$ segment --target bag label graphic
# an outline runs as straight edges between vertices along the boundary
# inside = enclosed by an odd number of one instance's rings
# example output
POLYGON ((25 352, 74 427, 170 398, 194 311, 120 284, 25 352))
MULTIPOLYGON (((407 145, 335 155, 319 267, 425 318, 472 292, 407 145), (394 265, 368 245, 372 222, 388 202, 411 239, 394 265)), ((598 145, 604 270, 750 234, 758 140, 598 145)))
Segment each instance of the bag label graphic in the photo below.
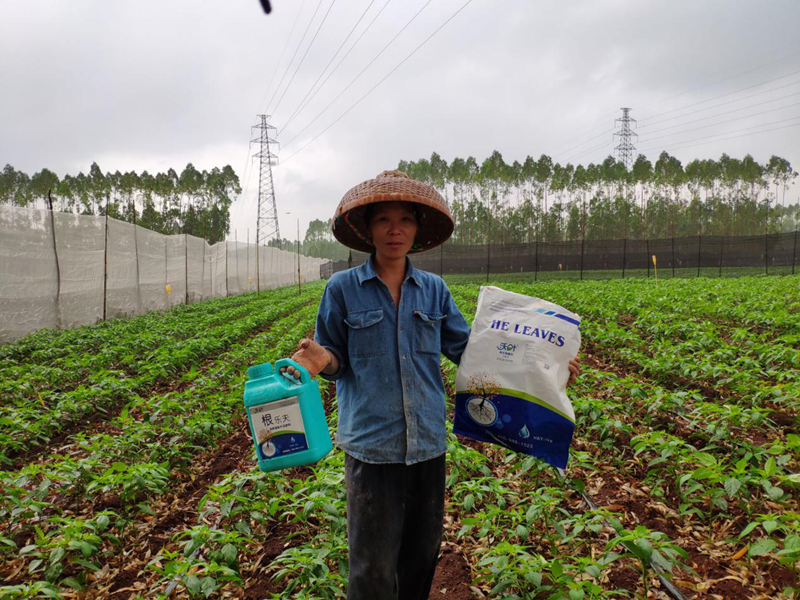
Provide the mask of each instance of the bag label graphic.
POLYGON ((294 396, 286 399, 250 407, 249 412, 254 431, 254 435, 258 457, 263 460, 283 456, 308 449, 308 445, 298 397, 294 396))
POLYGON ((580 345, 580 317, 560 306, 544 300, 506 291, 493 286, 483 286, 481 290, 469 340, 457 371, 454 426, 455 433, 538 457, 555 466, 566 468, 575 422, 575 415, 566 392, 569 360, 577 355, 580 345))

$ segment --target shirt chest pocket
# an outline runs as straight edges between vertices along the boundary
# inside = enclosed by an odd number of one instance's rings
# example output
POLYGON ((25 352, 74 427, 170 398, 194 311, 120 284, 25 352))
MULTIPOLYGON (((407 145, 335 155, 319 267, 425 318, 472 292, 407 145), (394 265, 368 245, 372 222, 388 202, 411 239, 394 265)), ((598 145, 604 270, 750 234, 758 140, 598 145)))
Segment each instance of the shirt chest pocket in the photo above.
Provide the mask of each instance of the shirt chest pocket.
POLYGON ((414 351, 419 354, 430 354, 439 355, 441 352, 441 323, 445 316, 439 313, 417 310, 414 313, 414 351))
POLYGON ((388 341, 385 334, 385 323, 383 323, 384 314, 382 309, 373 309, 358 311, 348 312, 345 322, 348 327, 349 334, 348 339, 348 352, 351 357, 366 357, 377 356, 385 354, 388 341))

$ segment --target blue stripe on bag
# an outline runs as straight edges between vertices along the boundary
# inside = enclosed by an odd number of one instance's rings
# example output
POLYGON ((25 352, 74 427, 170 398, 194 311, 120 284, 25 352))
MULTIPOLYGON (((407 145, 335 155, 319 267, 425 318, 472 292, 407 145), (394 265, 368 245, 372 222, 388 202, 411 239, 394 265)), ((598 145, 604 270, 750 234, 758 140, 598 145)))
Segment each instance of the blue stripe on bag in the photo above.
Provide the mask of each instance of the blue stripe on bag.
POLYGON ((487 400, 480 410, 476 410, 483 399, 466 392, 458 392, 455 399, 454 433, 485 442, 497 444, 518 452, 537 457, 558 468, 566 468, 569 455, 569 450, 575 426, 571 421, 548 407, 525 400, 502 394, 498 394, 487 400), (472 401, 472 412, 467 406, 472 401))

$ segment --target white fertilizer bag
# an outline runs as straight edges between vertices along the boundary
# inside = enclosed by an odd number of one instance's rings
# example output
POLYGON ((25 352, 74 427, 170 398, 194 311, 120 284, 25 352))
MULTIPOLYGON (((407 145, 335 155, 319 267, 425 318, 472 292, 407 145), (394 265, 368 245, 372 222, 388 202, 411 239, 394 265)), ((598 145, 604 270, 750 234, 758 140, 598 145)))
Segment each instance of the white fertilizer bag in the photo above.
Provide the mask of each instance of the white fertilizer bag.
POLYGON ((566 393, 569 376, 568 361, 577 356, 581 342, 578 315, 547 301, 503 290, 493 286, 483 286, 480 291, 475 318, 467 346, 457 371, 454 428, 455 433, 481 441, 496 443, 515 451, 535 456, 556 467, 566 468, 575 422, 574 412, 566 393))

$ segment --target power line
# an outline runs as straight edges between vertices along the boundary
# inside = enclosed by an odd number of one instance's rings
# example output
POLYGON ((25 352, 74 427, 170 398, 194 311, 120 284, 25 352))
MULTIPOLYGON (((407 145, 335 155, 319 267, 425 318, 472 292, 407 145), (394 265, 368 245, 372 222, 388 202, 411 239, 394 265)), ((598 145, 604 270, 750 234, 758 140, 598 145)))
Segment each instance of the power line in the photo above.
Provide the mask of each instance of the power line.
POLYGON ((725 93, 708 99, 696 102, 674 109, 660 113, 641 119, 643 121, 652 119, 664 115, 668 114, 721 98, 763 85, 798 74, 800 70, 788 74, 739 89, 734 91, 725 93))
MULTIPOLYGON (((570 163, 578 158, 580 158, 597 150, 608 146, 609 142, 603 142, 603 143, 570 158, 567 162, 570 163)), ((611 143, 613 143, 613 139, 612 137, 611 143)))
MULTIPOLYGON (((272 84, 282 61, 296 26, 305 4, 307 0, 303 0, 295 18, 293 25, 287 38, 279 58, 276 64, 262 100, 259 106, 263 106, 266 102, 267 96, 272 88, 272 84)), ((248 149, 248 157, 249 155, 249 147, 248 149)))
POLYGON ((675 147, 669 146, 663 148, 669 148, 672 152, 690 147, 704 145, 728 140, 740 138, 767 132, 783 130, 788 128, 800 126, 800 123, 793 124, 781 127, 778 127, 762 131, 758 131, 729 137, 716 140, 707 141, 694 144, 689 144, 682 146, 675 147))
MULTIPOLYGON (((581 139, 587 132, 583 133, 573 137, 556 144, 555 149, 579 139, 581 139)), ((607 122, 602 122, 604 123, 599 123, 589 129, 588 132, 592 132, 596 130, 601 127, 607 127, 607 122)), ((586 140, 588 141, 571 148, 571 149, 556 153, 556 156, 566 154, 572 150, 592 140, 586 140)), ((613 131, 613 127, 612 129, 605 131, 591 139, 595 139, 601 135, 613 131)), ((614 122, 614 118, 609 118, 608 121, 610 122, 614 122)))
MULTIPOLYGON (((718 134, 710 136, 706 136, 690 140, 686 140, 663 146, 655 146, 643 150, 642 152, 656 149, 683 145, 681 144, 698 145, 703 145, 701 144, 690 144, 693 142, 704 140, 726 134, 718 134)), ((778 127, 762 131, 753 132, 742 135, 738 135, 717 140, 713 140, 705 143, 710 143, 743 137, 754 134, 780 130, 800 125, 800 123, 796 123, 796 124, 778 127)), ((737 133, 764 126, 769 124, 765 124, 726 133, 737 133)), ((786 120, 794 120, 800 118, 799 116, 786 120)), ((680 146, 684 148, 689 146, 680 146)), ((672 148, 676 150, 680 148, 672 148)))
MULTIPOLYGON (((752 68, 709 82, 697 86, 686 88, 677 93, 659 100, 638 104, 639 109, 643 106, 648 106, 666 101, 680 96, 690 91, 694 91, 720 82, 735 78, 754 71, 783 62, 788 58, 795 56, 799 53, 795 51, 777 60, 764 63, 752 68)), ((560 156, 568 153, 584 145, 606 133, 606 131, 592 138, 567 150, 557 152, 555 156, 560 156)), ((556 145, 554 149, 561 147, 577 139, 581 139, 581 134, 572 138, 566 140, 556 145)), ((763 54, 766 55, 773 54, 777 51, 774 51, 763 54)), ((639 127, 645 127, 648 125, 642 125, 639 127)), ((782 48, 776 52, 781 52, 782 48)), ((792 46, 788 45, 785 48, 792 46)), ((596 127, 591 129, 598 129, 596 127)))
POLYGON ((604 131, 600 134, 594 137, 589 139, 582 143, 569 149, 559 153, 555 155, 556 157, 565 155, 582 146, 602 136, 613 132, 614 128, 613 127, 604 131))
POLYGON ((429 0, 420 9, 403 27, 378 53, 334 99, 297 134, 293 137, 284 145, 284 149, 286 148, 305 131, 341 97, 381 55, 406 29, 433 0, 429 0))
MULTIPOLYGON (((682 126, 687 125, 722 116, 757 106, 769 103, 788 97, 800 95, 800 92, 797 93, 767 101, 712 115, 684 123, 680 123, 659 129, 650 131, 647 133, 651 134, 682 126)), ((796 106, 800 103, 796 103, 758 112, 748 115, 744 115, 735 119, 718 123, 716 124, 720 124, 732 121, 777 111, 796 106)))
POLYGON ((761 64, 753 68, 742 71, 730 76, 725 77, 693 87, 685 88, 680 92, 668 97, 658 100, 640 104, 639 107, 652 105, 667 101, 680 96, 690 91, 694 91, 718 83, 729 80, 754 71, 783 62, 788 58, 795 56, 800 53, 800 52, 795 51, 780 59, 761 64))
POLYGON ((349 108, 327 127, 294 153, 284 160, 284 163, 299 153, 322 135, 339 121, 368 96, 420 49, 465 8, 473 1, 467 0, 467 2, 463 5, 418 46, 399 63, 385 76, 349 108))
MULTIPOLYGON (((706 129, 727 123, 732 123, 736 121, 741 121, 744 117, 740 117, 736 119, 731 119, 710 125, 705 125, 701 127, 692 127, 691 129, 687 129, 683 131, 678 131, 652 138, 648 138, 642 141, 643 144, 657 140, 662 140, 665 138, 672 137, 678 135, 682 135, 685 133, 690 133, 693 131, 699 131, 702 129, 706 129)), ((773 123, 764 123, 764 125, 770 125, 773 123)))
MULTIPOLYGON (((691 111, 681 115, 678 115, 640 126, 642 128, 681 118, 693 114, 706 111, 715 108, 735 103, 757 96, 765 94, 796 85, 800 82, 800 81, 796 81, 774 88, 739 98, 720 103, 704 108, 691 111)), ((781 96, 764 102, 765 103, 779 100, 796 95, 794 94, 790 94, 785 96, 781 96)))
POLYGON ((337 0, 332 0, 330 5, 324 16, 304 54, 301 59, 283 93, 279 99, 273 111, 276 112, 282 100, 290 88, 293 81, 315 41, 320 31, 324 25, 331 10, 336 1, 337 0))
MULTIPOLYGON (((684 131, 648 139, 646 140, 642 140, 642 143, 647 143, 653 141, 687 133, 716 126, 717 124, 711 125, 702 127, 694 128, 684 131)), ((745 129, 750 129, 758 127, 771 125, 795 119, 800 117, 800 116, 791 118, 758 125, 745 129)), ((717 135, 724 135, 730 132, 725 132, 717 135)), ((731 121, 735 121, 739 119, 734 119, 731 121)))
POLYGON ((271 104, 277 92, 280 88, 285 78, 288 73, 292 63, 304 41, 310 27, 322 3, 322 0, 320 0, 303 34, 291 59, 287 65, 287 67, 280 81, 274 91, 267 105, 267 109, 271 104))
POLYGON ((350 37, 354 32, 375 1, 376 0, 371 0, 353 27, 347 35, 328 63, 321 72, 306 94, 291 114, 289 118, 283 126, 284 130, 289 125, 301 109, 304 103, 327 70, 336 58, 350 37))
POLYGON ((330 79, 351 53, 391 1, 392 0, 387 0, 387 1, 367 26, 347 52, 337 64, 314 92, 305 104, 298 109, 297 114, 301 112, 309 105, 330 79))

